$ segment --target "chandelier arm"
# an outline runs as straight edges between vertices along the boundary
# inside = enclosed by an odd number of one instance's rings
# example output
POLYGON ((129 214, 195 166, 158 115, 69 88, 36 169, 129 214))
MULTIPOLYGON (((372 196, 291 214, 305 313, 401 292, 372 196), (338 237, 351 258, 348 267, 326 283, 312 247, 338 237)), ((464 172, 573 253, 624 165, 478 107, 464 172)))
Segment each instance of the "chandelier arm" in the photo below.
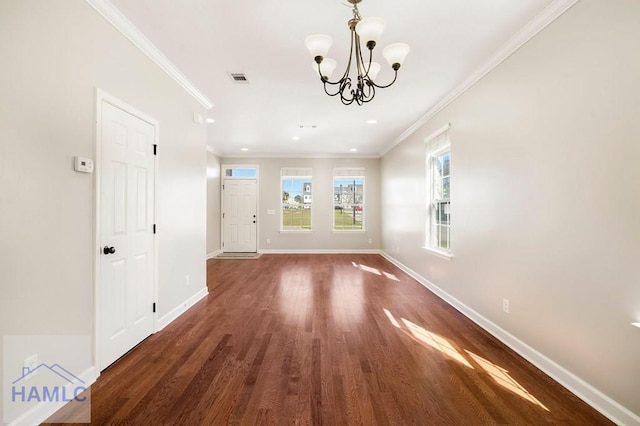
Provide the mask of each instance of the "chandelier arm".
MULTIPOLYGON (((356 40, 357 34, 355 33, 355 29, 353 29, 349 31, 351 31, 350 44, 350 52, 348 62, 345 71, 343 75, 343 78, 348 78, 348 76, 351 66, 353 57, 353 53, 354 45, 356 40)), ((356 63, 357 61, 357 56, 356 58, 356 63)))
POLYGON ((389 84, 385 85, 379 85, 374 82, 371 79, 370 81, 372 86, 383 89, 383 88, 387 88, 394 84, 396 80, 398 75, 398 71, 396 70, 394 70, 395 73, 394 78, 389 84))
POLYGON ((340 95, 341 102, 346 105, 350 105, 354 100, 354 91, 349 89, 351 89, 351 81, 350 77, 347 77, 341 85, 337 93, 335 93, 340 95), (347 93, 351 93, 352 96, 349 98, 344 95, 345 91, 347 93))
MULTIPOLYGON (((373 49, 368 49, 370 54, 369 56, 369 60, 368 65, 366 68, 366 72, 362 73, 363 77, 367 77, 368 78, 371 65, 372 61, 373 49)), ((358 49, 359 59, 362 66, 364 72, 365 65, 364 58, 363 60, 361 49, 358 49)), ((358 39, 358 45, 360 44, 358 39)))
POLYGON ((342 97, 341 93, 344 89, 345 86, 350 85, 350 81, 347 81, 347 79, 343 79, 337 82, 331 82, 324 80, 323 79, 325 93, 330 96, 334 96, 341 95, 342 97), (335 93, 330 93, 327 88, 327 84, 332 85, 340 85, 336 89, 335 93))
POLYGON ((357 69, 356 69, 358 77, 363 77, 367 74, 365 73, 364 72, 364 63, 362 59, 361 47, 360 40, 359 36, 354 31, 355 37, 355 52, 357 69))
MULTIPOLYGON (((375 95, 375 86, 370 78, 367 78, 366 83, 367 89, 365 98, 368 98, 367 102, 372 99, 375 95)), ((363 93, 364 95, 364 90, 363 93)))

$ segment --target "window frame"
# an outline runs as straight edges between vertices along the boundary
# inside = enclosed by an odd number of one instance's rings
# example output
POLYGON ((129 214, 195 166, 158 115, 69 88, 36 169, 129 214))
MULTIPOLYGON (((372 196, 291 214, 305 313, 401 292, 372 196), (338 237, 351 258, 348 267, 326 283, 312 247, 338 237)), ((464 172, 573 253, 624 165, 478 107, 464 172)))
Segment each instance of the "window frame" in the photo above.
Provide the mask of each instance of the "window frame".
MULTIPOLYGON (((283 168, 281 171, 279 191, 280 208, 279 231, 281 233, 313 233, 313 228, 314 205, 313 198, 314 186, 312 169, 306 169, 308 168, 301 169, 283 168), (282 196, 284 189, 284 180, 302 180, 302 186, 307 181, 311 184, 311 188, 310 215, 310 219, 309 228, 285 228, 284 223, 284 210, 282 196), (296 174, 291 172, 301 171, 303 174, 296 174)), ((304 188, 302 188, 302 195, 304 198, 304 188)))
MULTIPOLYGON (((337 229, 335 219, 335 209, 336 203, 334 197, 332 204, 332 209, 331 213, 332 217, 332 232, 341 233, 366 233, 366 178, 364 169, 356 169, 359 174, 339 173, 342 171, 347 171, 347 169, 334 169, 334 172, 332 178, 332 196, 335 197, 335 184, 336 180, 355 180, 362 179, 362 200, 360 204, 362 213, 361 222, 361 229, 337 229)), ((355 169, 348 169, 353 171, 355 169)))
POLYGON ((427 146, 426 155, 426 213, 424 249, 430 253, 447 260, 453 259, 452 238, 452 226, 451 213, 452 203, 451 199, 452 153, 450 135, 450 124, 435 132, 424 140, 427 146), (448 197, 435 198, 435 191, 436 169, 435 160, 447 154, 449 155, 449 172, 447 176, 449 179, 449 192, 448 197), (446 225, 448 231, 447 242, 448 248, 443 248, 437 240, 438 233, 437 228, 444 225, 436 221, 437 204, 448 204, 448 219, 446 225))

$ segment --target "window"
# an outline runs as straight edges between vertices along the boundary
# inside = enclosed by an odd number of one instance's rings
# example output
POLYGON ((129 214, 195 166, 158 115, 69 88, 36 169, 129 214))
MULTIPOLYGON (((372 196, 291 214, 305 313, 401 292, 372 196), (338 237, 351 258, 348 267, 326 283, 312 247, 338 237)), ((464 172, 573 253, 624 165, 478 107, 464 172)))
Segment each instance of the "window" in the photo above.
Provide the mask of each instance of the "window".
POLYGON ((281 215, 281 230, 286 231, 290 231, 311 230, 312 204, 312 169, 281 169, 281 200, 282 204, 281 215))
POLYGON ((426 242, 425 246, 430 249, 447 254, 451 254, 451 220, 450 179, 451 149, 448 125, 426 140, 427 146, 428 194, 427 207, 426 242))
POLYGON ((364 169, 359 168, 357 169, 334 169, 333 183, 334 191, 333 229, 336 231, 361 231, 365 229, 364 224, 365 205, 364 188, 365 182, 364 169))
POLYGON ((249 166, 242 166, 238 167, 230 166, 225 168, 225 178, 240 178, 238 179, 247 178, 257 178, 257 168, 249 166))

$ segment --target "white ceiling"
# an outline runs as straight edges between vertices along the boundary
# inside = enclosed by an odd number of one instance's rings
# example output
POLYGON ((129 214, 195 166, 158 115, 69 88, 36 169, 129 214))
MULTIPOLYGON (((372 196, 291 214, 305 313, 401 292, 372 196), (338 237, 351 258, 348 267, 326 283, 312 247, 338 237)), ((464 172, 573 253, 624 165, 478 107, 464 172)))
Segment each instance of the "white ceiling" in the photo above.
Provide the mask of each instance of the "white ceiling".
POLYGON ((217 122, 208 125, 208 145, 223 155, 301 155, 378 156, 427 112, 465 80, 539 14, 556 0, 364 0, 359 6, 362 17, 379 16, 387 23, 379 48, 374 51, 374 59, 384 65, 377 82, 384 83, 393 77, 379 51, 387 44, 402 41, 411 45, 411 51, 399 73, 398 81, 390 88, 379 90, 371 104, 343 106, 337 98, 325 95, 321 83, 311 67, 312 59, 304 46, 304 40, 308 35, 322 33, 330 35, 335 42, 328 56, 338 61, 337 75, 342 73, 348 57, 349 33, 347 25, 352 13, 345 0, 180 0, 110 0, 175 66, 216 105, 207 114, 217 122), (249 78, 250 84, 233 84, 227 72, 243 72, 249 78), (317 129, 300 129, 299 125, 316 125, 317 129), (378 124, 366 124, 369 119, 376 119, 378 124))

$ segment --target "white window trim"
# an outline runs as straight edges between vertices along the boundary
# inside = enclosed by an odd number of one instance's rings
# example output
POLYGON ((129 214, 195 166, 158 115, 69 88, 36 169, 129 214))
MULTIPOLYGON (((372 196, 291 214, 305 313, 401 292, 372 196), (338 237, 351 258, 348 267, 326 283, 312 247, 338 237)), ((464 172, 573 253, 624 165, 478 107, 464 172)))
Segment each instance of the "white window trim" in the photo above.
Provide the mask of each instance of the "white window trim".
POLYGON ((281 168, 280 187, 279 197, 280 205, 279 234, 308 234, 313 233, 313 219, 314 213, 313 190, 313 176, 309 174, 313 170, 306 168, 281 168), (308 179, 312 185, 311 189, 312 191, 311 211, 310 224, 310 229, 284 229, 283 222, 282 194, 283 188, 283 179, 308 179), (297 170, 307 172, 307 175, 294 175, 290 172, 297 170), (290 173, 285 173, 285 171, 290 173))
POLYGON ((455 257, 452 253, 434 249, 434 248, 425 246, 423 249, 430 254, 445 260, 450 261, 455 257))
POLYGON ((331 212, 332 222, 332 233, 345 234, 351 233, 354 234, 366 233, 366 182, 366 178, 364 174, 364 169, 356 168, 342 169, 344 168, 336 168, 332 177, 332 197, 335 192, 335 179, 362 179, 363 183, 362 196, 362 206, 363 210, 362 219, 362 229, 345 229, 343 230, 335 228, 335 201, 333 201, 331 206, 332 210, 331 212), (335 174, 345 170, 358 170, 363 173, 359 175, 347 175, 335 174))
MULTIPOLYGON (((425 242, 423 249, 433 255, 449 261, 454 257, 451 248, 451 222, 449 225, 449 250, 445 250, 431 246, 432 232, 432 214, 433 190, 432 186, 433 182, 433 158, 441 155, 447 152, 451 153, 451 143, 450 138, 442 139, 439 137, 451 129, 451 123, 448 124, 437 130, 425 138, 426 152, 426 168, 427 172, 426 181, 427 194, 428 198, 426 205, 425 242)), ((449 164, 450 170, 449 176, 451 176, 451 163, 449 164)), ((451 197, 448 201, 451 202, 451 197)))

